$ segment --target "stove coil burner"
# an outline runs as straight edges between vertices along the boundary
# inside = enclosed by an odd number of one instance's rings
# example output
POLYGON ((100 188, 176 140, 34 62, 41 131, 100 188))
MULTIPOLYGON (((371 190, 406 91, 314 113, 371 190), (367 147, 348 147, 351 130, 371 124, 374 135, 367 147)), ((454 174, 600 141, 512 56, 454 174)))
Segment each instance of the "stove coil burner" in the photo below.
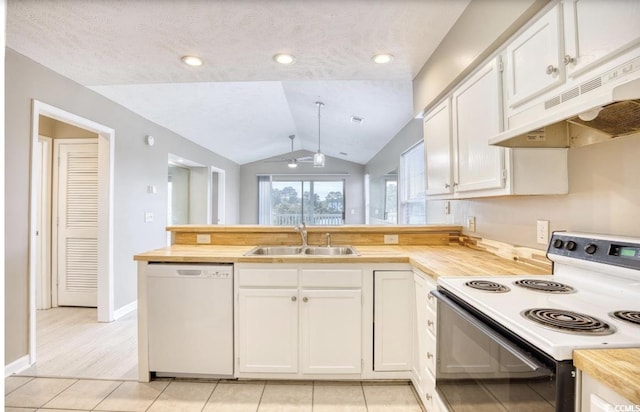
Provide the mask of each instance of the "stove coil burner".
POLYGON ((510 288, 504 285, 495 282, 483 280, 472 280, 474 281, 469 281, 464 284, 467 286, 479 290, 489 292, 502 293, 509 292, 510 288))
POLYGON ((613 327, 598 319, 588 315, 570 311, 546 308, 527 309, 521 313, 524 317, 537 323, 545 327, 565 333, 591 335, 607 335, 612 334, 616 331, 613 327))
POLYGON ((571 293, 576 292, 574 288, 568 285, 557 282, 544 280, 532 279, 525 279, 514 282, 515 285, 525 288, 537 291, 549 293, 571 293))
POLYGON ((640 325, 640 311, 636 311, 620 310, 621 311, 616 311, 609 314, 611 317, 638 325, 640 325))

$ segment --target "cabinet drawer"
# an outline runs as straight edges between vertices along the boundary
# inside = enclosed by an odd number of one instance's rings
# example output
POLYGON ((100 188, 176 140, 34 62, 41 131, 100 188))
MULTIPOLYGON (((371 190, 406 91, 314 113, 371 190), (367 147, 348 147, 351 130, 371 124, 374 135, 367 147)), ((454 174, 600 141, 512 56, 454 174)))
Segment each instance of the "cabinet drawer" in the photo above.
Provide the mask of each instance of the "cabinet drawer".
POLYGON ((346 269, 307 269, 302 271, 302 287, 361 287, 362 283, 362 270, 346 269))
POLYGON ((297 269, 240 269, 238 272, 238 284, 242 287, 246 286, 259 287, 297 287, 298 283, 298 273, 297 269))
POLYGON ((426 352, 425 350, 426 365, 428 370, 435 376, 436 372, 436 341, 435 337, 428 333, 425 344, 426 352))
POLYGON ((435 337, 437 333, 437 317, 436 312, 427 307, 426 314, 426 325, 427 330, 431 333, 433 337, 435 337))
POLYGON ((427 411, 435 411, 435 399, 436 395, 435 382, 435 378, 427 371, 423 379, 423 386, 424 396, 423 403, 427 411))

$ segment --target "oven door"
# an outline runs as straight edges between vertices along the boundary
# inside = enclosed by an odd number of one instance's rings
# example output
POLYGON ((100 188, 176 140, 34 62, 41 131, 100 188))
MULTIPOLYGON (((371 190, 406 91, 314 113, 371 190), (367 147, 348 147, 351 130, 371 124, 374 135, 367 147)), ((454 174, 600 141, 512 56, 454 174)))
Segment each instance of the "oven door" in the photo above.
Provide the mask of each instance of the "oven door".
MULTIPOLYGON (((573 366, 546 357, 536 349, 514 339, 497 325, 490 325, 489 320, 454 296, 446 296, 448 292, 442 290, 431 292, 438 300, 436 388, 440 396, 451 412, 468 411, 573 411, 574 401, 574 387, 562 388, 563 394, 559 393, 558 388, 566 386, 564 377, 562 385, 558 385, 557 372, 573 366)), ((573 383, 569 371, 569 380, 573 383)))

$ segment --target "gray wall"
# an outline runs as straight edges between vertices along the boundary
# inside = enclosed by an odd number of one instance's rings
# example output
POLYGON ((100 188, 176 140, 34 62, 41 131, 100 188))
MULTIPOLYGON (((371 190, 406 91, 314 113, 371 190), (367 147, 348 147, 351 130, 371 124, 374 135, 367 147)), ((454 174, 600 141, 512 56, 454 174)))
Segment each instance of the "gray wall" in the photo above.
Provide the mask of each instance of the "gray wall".
POLYGON ((471 72, 474 68, 494 51, 539 10, 549 3, 549 0, 472 0, 468 6, 414 79, 413 86, 414 114, 418 115, 426 108, 434 104, 450 90, 454 84, 458 82, 471 72))
POLYGON ((136 300, 136 267, 132 257, 135 253, 164 246, 166 239, 165 231, 167 194, 168 152, 205 165, 215 166, 226 171, 226 206, 228 223, 237 223, 239 165, 190 142, 178 135, 143 118, 88 89, 46 68, 25 57, 7 49, 5 87, 6 121, 5 136, 6 163, 5 216, 6 220, 5 245, 5 362, 10 363, 28 354, 29 309, 28 304, 28 226, 30 167, 31 115, 32 99, 36 99, 115 129, 114 216, 114 283, 115 309, 120 308, 136 300), (144 223, 144 211, 151 211, 156 216, 153 223, 144 223), (146 145, 144 139, 149 133, 155 137, 156 143, 152 148, 146 145), (157 194, 147 194, 147 185, 157 185, 157 194))
MULTIPOLYGON (((384 224, 384 175, 399 168, 400 155, 421 140, 423 137, 422 119, 413 119, 386 145, 369 161, 365 167, 365 173, 370 174, 370 202, 369 206, 370 220, 370 224, 384 224)), ((402 222, 402 210, 398 207, 398 222, 402 222)))
MULTIPOLYGON (((349 175, 345 177, 345 224, 364 224, 364 166, 359 164, 327 156, 326 155, 325 168, 315 168, 310 164, 299 164, 296 169, 289 169, 286 163, 273 163, 260 161, 242 165, 240 171, 240 214, 240 224, 258 224, 258 188, 257 175, 262 174, 314 174, 319 175, 336 173, 349 175)), ((296 151, 293 156, 299 157, 314 154, 306 151, 296 151)), ((283 156, 289 156, 288 152, 283 156)))

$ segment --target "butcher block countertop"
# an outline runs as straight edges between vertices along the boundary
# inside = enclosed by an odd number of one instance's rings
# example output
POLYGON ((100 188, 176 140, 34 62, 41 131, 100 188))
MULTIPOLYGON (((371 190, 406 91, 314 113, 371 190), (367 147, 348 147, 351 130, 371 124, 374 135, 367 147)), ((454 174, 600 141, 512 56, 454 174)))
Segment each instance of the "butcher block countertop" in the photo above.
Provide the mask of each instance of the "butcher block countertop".
POLYGON ((580 350, 574 351, 574 365, 579 369, 595 378, 609 387, 636 405, 640 405, 640 348, 631 348, 629 349, 602 349, 580 350))
POLYGON ((356 246, 359 256, 243 256, 254 247, 252 246, 206 245, 175 245, 135 255, 135 260, 158 262, 187 262, 234 263, 238 262, 249 263, 405 263, 410 264, 435 279, 439 276, 450 275, 466 275, 471 276, 482 275, 537 274, 550 274, 549 270, 500 257, 485 251, 475 250, 461 245, 435 246, 356 246))

